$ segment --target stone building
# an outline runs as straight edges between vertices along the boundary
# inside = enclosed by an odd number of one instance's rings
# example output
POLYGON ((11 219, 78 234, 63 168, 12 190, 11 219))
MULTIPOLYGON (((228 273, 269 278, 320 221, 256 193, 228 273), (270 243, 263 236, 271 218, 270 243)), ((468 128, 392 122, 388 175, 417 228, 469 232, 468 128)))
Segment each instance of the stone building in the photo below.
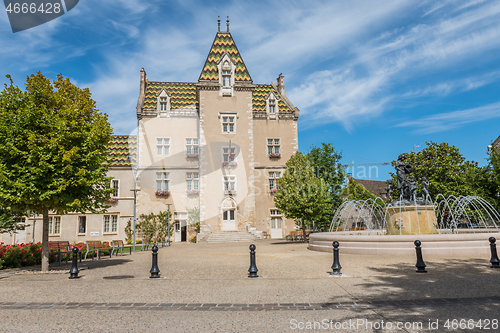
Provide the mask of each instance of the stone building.
MULTIPOLYGON (((286 162, 298 149, 298 137, 297 122, 300 112, 285 95, 284 76, 280 73, 275 84, 255 84, 229 31, 223 32, 219 28, 197 81, 192 83, 149 80, 144 69, 140 70, 140 91, 136 110, 138 136, 114 136, 109 149, 111 186, 116 189, 107 214, 72 214, 61 216, 52 215, 50 240, 67 240, 75 242, 91 239, 99 240, 126 239, 125 228, 134 215, 134 188, 138 189, 136 216, 171 209, 175 226, 174 241, 185 241, 196 235, 194 225, 190 225, 189 212, 199 212, 201 230, 198 241, 208 240, 216 232, 222 240, 232 240, 228 235, 265 232, 275 238, 282 238, 295 228, 295 221, 285 219, 275 207, 273 197, 276 190, 276 180, 283 174, 286 162)), ((41 239, 41 217, 37 217, 34 239, 41 239)), ((24 237, 29 241, 33 236, 29 226, 24 237)), ((32 216, 27 223, 32 224, 32 216)))

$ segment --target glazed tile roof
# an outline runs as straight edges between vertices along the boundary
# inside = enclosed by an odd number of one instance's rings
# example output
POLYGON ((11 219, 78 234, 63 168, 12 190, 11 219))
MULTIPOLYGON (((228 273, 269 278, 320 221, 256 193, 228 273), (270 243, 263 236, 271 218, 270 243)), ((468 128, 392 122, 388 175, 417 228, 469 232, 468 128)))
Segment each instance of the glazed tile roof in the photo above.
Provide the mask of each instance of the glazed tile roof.
POLYGON ((157 105, 157 96, 164 87, 171 96, 170 102, 171 106, 171 109, 197 109, 198 105, 196 97, 196 87, 194 83, 170 82, 148 82, 146 90, 144 103, 143 107, 146 109, 155 109, 157 105))
POLYGON ((235 82, 247 82, 251 84, 252 80, 234 41, 230 33, 226 32, 218 32, 215 38, 199 78, 200 81, 205 80, 218 80, 217 63, 223 54, 227 52, 230 55, 236 66, 235 73, 235 82))
POLYGON ((107 159, 110 167, 131 167, 133 162, 135 164, 136 156, 136 148, 137 138, 136 136, 120 135, 113 135, 112 140, 109 142, 107 152, 108 152, 107 159))
POLYGON ((278 104, 279 112, 292 112, 289 108, 272 85, 256 85, 253 95, 252 99, 253 111, 266 111, 266 100, 270 92, 273 91, 275 95, 278 99, 278 104))

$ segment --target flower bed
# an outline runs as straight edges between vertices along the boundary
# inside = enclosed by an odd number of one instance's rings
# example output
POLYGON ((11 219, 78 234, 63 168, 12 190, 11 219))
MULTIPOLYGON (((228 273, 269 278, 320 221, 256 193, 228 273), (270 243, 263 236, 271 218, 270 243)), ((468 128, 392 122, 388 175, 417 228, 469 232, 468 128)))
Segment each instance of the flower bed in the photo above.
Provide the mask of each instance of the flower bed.
POLYGON ((166 197, 170 195, 170 192, 167 190, 163 190, 161 191, 157 191, 156 190, 155 195, 160 196, 164 196, 166 197))
POLYGON ((0 243, 0 269, 17 268, 25 266, 29 266, 39 264, 41 263, 41 243, 32 244, 28 244, 10 245, 4 246, 4 243, 0 243))

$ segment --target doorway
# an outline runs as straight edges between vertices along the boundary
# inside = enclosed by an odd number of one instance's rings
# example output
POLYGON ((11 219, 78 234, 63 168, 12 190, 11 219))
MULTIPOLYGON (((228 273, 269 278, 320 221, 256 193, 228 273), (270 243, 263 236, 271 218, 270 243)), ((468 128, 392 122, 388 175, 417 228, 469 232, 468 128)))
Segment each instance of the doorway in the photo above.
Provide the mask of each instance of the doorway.
POLYGON ((235 200, 229 197, 225 199, 224 200, 221 206, 222 224, 222 228, 220 228, 224 231, 229 231, 236 230, 236 217, 237 213, 236 209, 237 207, 235 202, 235 200))

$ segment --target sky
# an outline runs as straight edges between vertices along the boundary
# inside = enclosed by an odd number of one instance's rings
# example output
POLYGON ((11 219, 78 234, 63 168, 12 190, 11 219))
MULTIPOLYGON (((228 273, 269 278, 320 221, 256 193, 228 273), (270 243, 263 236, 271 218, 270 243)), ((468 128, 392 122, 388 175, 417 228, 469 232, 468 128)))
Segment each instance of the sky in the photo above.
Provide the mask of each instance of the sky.
POLYGON ((149 81, 196 82, 217 31, 217 16, 221 16, 223 32, 227 14, 230 21, 230 30, 255 84, 273 83, 281 72, 285 77, 286 96, 300 109, 299 126, 299 150, 305 153, 322 142, 331 143, 343 156, 343 164, 371 164, 347 168, 355 178, 386 180, 393 168, 376 164, 394 161, 400 153, 422 150, 429 141, 446 142, 459 148, 466 159, 486 165, 487 148, 500 134, 500 1, 473 0, 391 1, 386 0, 316 1, 249 1, 81 0, 75 8, 53 21, 21 32, 12 33, 6 12, 0 12, 0 83, 7 83, 6 74, 11 74, 15 85, 23 87, 27 76, 39 71, 47 77, 54 79, 59 72, 79 86, 90 88, 99 110, 107 114, 115 134, 131 134, 136 126, 136 107, 139 91, 140 68, 145 68, 149 81))

